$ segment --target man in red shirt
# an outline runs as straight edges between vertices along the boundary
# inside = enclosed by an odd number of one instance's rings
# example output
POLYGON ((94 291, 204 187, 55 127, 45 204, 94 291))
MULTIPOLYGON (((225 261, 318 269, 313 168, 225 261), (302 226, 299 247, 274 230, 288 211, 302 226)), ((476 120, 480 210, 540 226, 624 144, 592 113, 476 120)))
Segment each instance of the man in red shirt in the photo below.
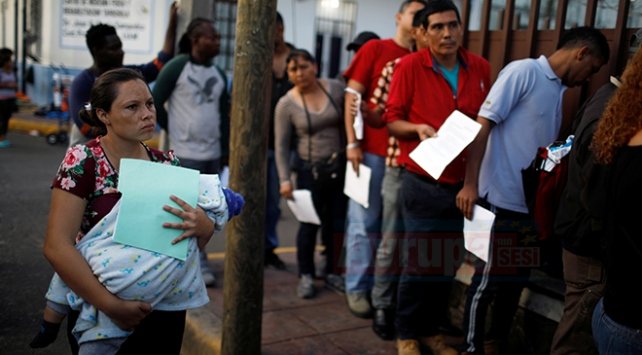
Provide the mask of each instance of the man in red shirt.
POLYGON ((404 167, 400 194, 401 212, 405 230, 404 241, 399 245, 405 256, 402 274, 399 281, 396 320, 399 354, 419 354, 419 342, 428 346, 434 354, 457 354, 456 350, 446 345, 438 328, 447 317, 449 296, 453 278, 463 258, 464 252, 462 233, 463 225, 463 216, 456 205, 455 197, 462 185, 465 169, 463 153, 450 163, 437 181, 408 157, 423 139, 431 138, 454 110, 458 110, 470 117, 475 117, 490 87, 490 65, 486 60, 461 47, 463 30, 458 9, 451 0, 431 0, 426 7, 427 16, 421 27, 429 49, 419 51, 403 58, 396 67, 391 85, 384 118, 392 135, 399 139, 400 152, 398 163, 404 167))
MULTIPOLYGON (((382 204, 381 189, 384 172, 388 133, 385 127, 375 128, 365 123, 362 140, 358 141, 353 125, 354 117, 350 108, 354 98, 352 93, 346 92, 345 121, 347 140, 347 156, 356 172, 360 163, 372 169, 371 179, 369 187, 369 207, 366 208, 352 200, 349 201, 347 218, 346 245, 346 295, 349 307, 353 314, 360 317, 369 317, 373 312, 368 300, 373 284, 373 267, 374 252, 378 246, 381 229, 381 216, 382 204)), ((386 63, 399 57, 409 54, 413 44, 412 33, 412 20, 415 13, 423 8, 427 4, 422 0, 404 0, 396 17, 397 30, 394 38, 368 41, 357 53, 344 74, 348 88, 361 94, 364 101, 368 103, 376 87, 381 71, 386 63)))

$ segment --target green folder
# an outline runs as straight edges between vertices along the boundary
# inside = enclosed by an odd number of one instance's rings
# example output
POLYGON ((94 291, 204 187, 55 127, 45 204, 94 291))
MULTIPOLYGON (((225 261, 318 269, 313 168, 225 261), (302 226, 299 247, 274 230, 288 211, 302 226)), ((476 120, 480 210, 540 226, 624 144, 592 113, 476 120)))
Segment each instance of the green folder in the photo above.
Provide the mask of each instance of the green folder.
POLYGON ((181 208, 170 200, 170 195, 175 195, 194 207, 197 203, 199 188, 199 171, 175 166, 136 159, 121 159, 118 189, 122 194, 119 212, 114 233, 114 240, 120 243, 170 256, 184 261, 187 256, 188 240, 184 240, 174 245, 170 243, 183 232, 182 230, 163 228, 163 222, 183 222, 180 218, 162 209, 166 205, 181 208))

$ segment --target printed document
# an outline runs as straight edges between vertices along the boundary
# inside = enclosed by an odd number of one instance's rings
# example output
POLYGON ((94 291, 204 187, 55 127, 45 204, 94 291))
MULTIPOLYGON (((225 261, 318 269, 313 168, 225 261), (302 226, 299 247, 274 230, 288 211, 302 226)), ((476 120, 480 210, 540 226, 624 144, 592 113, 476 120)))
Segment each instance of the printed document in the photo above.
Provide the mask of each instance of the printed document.
POLYGON ((310 223, 320 225, 321 223, 320 219, 314 207, 310 190, 293 190, 293 200, 287 199, 287 204, 290 209, 298 221, 304 223, 310 223))
POLYGON ((476 204, 473 211, 473 218, 471 221, 464 217, 464 234, 465 248, 485 262, 488 262, 489 251, 490 247, 491 232, 495 217, 494 213, 476 204))
POLYGON ((481 125, 459 111, 455 110, 441 126, 435 137, 428 138, 422 141, 408 156, 436 180, 440 177, 444 170, 474 139, 481 128, 481 125))
POLYGON ((371 175, 371 169, 363 164, 359 164, 359 175, 355 172, 350 161, 347 161, 344 188, 344 194, 356 202, 367 208, 369 207, 369 190, 371 175))

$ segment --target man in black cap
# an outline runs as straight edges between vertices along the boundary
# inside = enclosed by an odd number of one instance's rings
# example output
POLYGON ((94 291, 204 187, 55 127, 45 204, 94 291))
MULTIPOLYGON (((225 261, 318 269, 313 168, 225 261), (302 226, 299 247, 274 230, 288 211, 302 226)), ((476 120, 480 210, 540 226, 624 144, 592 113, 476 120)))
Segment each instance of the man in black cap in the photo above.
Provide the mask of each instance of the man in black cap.
POLYGON ((355 37, 353 41, 348 44, 346 48, 347 51, 353 51, 356 53, 361 47, 363 45, 370 40, 375 39, 380 39, 380 38, 376 33, 369 31, 364 31, 362 32, 361 32, 355 37))

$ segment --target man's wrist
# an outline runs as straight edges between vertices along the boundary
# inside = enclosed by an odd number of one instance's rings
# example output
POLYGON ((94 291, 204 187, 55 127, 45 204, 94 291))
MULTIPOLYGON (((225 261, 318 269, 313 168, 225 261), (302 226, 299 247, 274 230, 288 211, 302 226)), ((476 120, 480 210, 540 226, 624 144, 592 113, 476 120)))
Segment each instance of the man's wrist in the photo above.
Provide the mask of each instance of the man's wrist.
POLYGON ((351 142, 353 143, 349 143, 346 145, 346 149, 352 149, 360 147, 360 143, 358 142, 351 142))

